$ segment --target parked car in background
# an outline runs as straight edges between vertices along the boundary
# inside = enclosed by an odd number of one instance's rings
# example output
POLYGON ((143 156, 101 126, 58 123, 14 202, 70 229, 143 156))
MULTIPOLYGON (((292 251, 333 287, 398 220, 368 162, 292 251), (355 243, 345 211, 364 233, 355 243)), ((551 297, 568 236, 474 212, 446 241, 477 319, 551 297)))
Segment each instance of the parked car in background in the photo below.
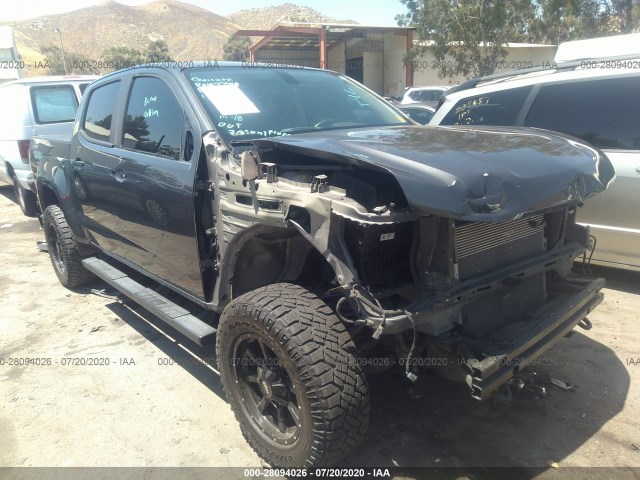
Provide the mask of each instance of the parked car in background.
POLYGON ((0 115, 0 181, 13 185, 18 203, 25 215, 35 215, 37 208, 37 204, 32 172, 29 166, 28 152, 30 140, 34 135, 48 135, 71 134, 77 108, 84 90, 97 76, 59 76, 57 77, 40 77, 17 80, 0 85, 0 104, 2 108, 0 115))
POLYGON ((394 96, 387 96, 383 97, 385 100, 395 106, 399 105, 401 103, 402 97, 394 96))
MULTIPOLYGON (((579 223, 588 224, 597 241, 592 261, 601 265, 636 270, 640 269, 640 55, 627 53, 625 57, 582 59, 570 59, 552 68, 517 71, 472 80, 447 93, 443 102, 431 121, 431 125, 502 125, 534 127, 562 132, 586 141, 605 152, 615 168, 617 179, 610 188, 578 211, 577 219, 579 223)), ((559 51, 565 59, 570 49, 560 47, 559 51)), ((621 41, 628 45, 630 35, 625 35, 621 41)), ((638 38, 634 45, 640 46, 640 34, 630 36, 638 38)), ((581 53, 593 51, 588 49, 575 49, 581 53)))
POLYGON ((430 86, 428 87, 411 87, 406 90, 401 102, 401 104, 408 104, 420 102, 431 102, 436 107, 444 92, 453 87, 451 86, 430 86))
POLYGON ((417 103, 406 105, 398 105, 398 108, 413 120, 423 125, 428 124, 432 118, 435 113, 436 109, 430 102, 428 103, 417 103))

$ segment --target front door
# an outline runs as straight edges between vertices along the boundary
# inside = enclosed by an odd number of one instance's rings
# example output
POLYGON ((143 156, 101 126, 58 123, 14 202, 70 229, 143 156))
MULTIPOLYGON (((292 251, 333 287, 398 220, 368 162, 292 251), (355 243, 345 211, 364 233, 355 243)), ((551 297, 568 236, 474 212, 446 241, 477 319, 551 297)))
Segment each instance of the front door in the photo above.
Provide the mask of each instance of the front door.
POLYGON ((191 149, 184 149, 184 143, 188 137, 193 138, 182 107, 173 91, 162 78, 150 76, 138 76, 133 79, 123 120, 123 135, 119 142, 123 146, 119 150, 123 180, 121 186, 123 190, 118 204, 119 232, 122 238, 123 254, 126 259, 162 279, 198 295, 203 296, 194 214, 194 178, 197 159, 191 159, 191 149))

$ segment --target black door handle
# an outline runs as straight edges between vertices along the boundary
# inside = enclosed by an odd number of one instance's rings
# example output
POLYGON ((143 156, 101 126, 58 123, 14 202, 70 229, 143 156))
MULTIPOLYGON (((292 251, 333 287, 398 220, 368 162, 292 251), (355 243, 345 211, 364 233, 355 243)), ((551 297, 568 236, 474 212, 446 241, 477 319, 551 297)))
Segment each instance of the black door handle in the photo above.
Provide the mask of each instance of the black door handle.
POLYGON ((73 166, 76 167, 80 168, 84 166, 85 164, 80 158, 76 158, 73 162, 73 166))

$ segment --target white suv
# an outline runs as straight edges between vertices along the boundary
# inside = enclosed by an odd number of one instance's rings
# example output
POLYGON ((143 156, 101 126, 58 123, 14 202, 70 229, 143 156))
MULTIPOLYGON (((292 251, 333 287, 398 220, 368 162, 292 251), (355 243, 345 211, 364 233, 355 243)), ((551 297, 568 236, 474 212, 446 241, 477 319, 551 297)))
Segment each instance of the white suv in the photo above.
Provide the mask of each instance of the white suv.
POLYGON ((37 204, 32 172, 29 165, 28 154, 30 139, 35 135, 71 135, 77 109, 83 90, 98 76, 57 76, 55 77, 35 77, 8 82, 0 86, 0 103, 2 110, 0 117, 0 184, 4 182, 13 185, 18 203, 25 215, 35 215, 37 208, 37 204))
POLYGON ((506 125, 542 128, 561 132, 580 138, 603 150, 612 162, 618 178, 607 191, 586 203, 585 207, 578 209, 578 220, 583 224, 589 224, 597 242, 592 261, 598 264, 640 271, 640 55, 613 58, 576 60, 545 69, 518 71, 472 80, 447 93, 429 125, 506 125))

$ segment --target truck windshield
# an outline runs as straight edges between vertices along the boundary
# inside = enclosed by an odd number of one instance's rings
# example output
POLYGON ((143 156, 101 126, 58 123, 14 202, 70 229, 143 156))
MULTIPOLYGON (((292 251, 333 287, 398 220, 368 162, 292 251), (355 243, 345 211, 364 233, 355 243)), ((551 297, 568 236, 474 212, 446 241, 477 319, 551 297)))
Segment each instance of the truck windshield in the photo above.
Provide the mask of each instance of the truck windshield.
POLYGON ((375 126, 400 125, 410 123, 402 114, 349 78, 330 72, 300 68, 283 68, 237 67, 190 68, 183 71, 198 95, 220 133, 227 142, 286 135, 321 130, 375 126))

